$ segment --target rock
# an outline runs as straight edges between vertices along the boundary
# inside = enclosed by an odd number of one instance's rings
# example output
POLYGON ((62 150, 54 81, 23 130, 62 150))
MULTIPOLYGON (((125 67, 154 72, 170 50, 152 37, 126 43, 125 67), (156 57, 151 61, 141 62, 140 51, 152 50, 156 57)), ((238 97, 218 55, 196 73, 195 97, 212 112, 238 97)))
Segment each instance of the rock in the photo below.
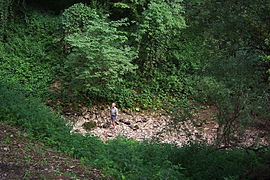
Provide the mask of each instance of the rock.
POLYGON ((3 150, 6 151, 10 151, 10 150, 8 147, 4 147, 3 150))
POLYGON ((202 122, 197 122, 196 125, 197 127, 201 127, 202 126, 202 122))
POLYGON ((142 122, 147 122, 148 120, 148 119, 144 117, 143 119, 142 117, 142 122))
POLYGON ((100 110, 105 110, 106 109, 103 105, 102 107, 101 105, 100 110))
POLYGON ((101 123, 106 121, 100 117, 94 120, 96 120, 96 121, 101 123))
POLYGON ((141 123, 142 121, 142 119, 140 118, 134 118, 134 121, 137 123, 141 123))
POLYGON ((258 137, 262 138, 265 137, 265 133, 260 132, 258 135, 258 137))
POLYGON ((96 119, 96 115, 94 114, 90 114, 90 119, 92 120, 96 119))
POLYGON ((139 129, 139 126, 136 124, 133 128, 133 130, 135 130, 139 129))
POLYGON ((132 115, 128 109, 122 109, 122 112, 129 115, 132 115))
POLYGON ((121 122, 127 125, 130 125, 132 123, 130 121, 126 121, 123 119, 119 119, 119 122, 121 122))
POLYGON ((92 121, 88 121, 90 122, 85 122, 82 126, 85 130, 89 131, 96 127, 96 122, 92 121))
POLYGON ((103 128, 109 128, 110 127, 110 123, 106 122, 108 123, 104 123, 102 127, 103 128))
POLYGON ((107 133, 108 138, 109 137, 113 137, 113 134, 111 133, 107 133))
POLYGON ((134 126, 131 124, 128 126, 132 129, 134 129, 134 126))
POLYGON ((101 112, 100 115, 101 118, 105 118, 107 115, 103 112, 101 112))
POLYGON ((67 116, 71 116, 73 114, 69 112, 65 112, 66 117, 67 116))
POLYGON ((90 119, 90 115, 89 114, 85 114, 84 118, 86 119, 90 119))

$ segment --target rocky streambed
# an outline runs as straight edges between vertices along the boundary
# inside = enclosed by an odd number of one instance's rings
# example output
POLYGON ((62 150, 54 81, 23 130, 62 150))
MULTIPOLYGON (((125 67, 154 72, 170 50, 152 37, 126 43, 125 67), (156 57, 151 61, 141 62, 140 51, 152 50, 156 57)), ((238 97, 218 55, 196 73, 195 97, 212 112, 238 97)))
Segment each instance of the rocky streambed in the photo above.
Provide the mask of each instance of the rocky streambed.
MULTIPOLYGON (((69 118, 73 128, 71 133, 79 133, 83 134, 90 133, 100 137, 104 141, 120 136, 124 136, 130 138, 140 141, 147 140, 158 140, 165 143, 173 143, 180 146, 192 140, 201 141, 212 144, 216 138, 216 136, 218 125, 214 120, 215 109, 211 108, 201 110, 196 116, 194 121, 179 122, 174 128, 171 122, 171 117, 159 112, 150 112, 146 113, 138 112, 131 112, 127 110, 120 110, 116 127, 112 129, 110 122, 110 107, 104 107, 99 109, 95 107, 93 108, 83 108, 81 113, 78 115, 77 113, 65 115, 65 118, 69 118)), ((252 130, 249 129, 244 132, 244 135, 239 143, 248 146, 255 144, 253 143, 267 144, 269 141, 269 136, 265 132, 252 130)))

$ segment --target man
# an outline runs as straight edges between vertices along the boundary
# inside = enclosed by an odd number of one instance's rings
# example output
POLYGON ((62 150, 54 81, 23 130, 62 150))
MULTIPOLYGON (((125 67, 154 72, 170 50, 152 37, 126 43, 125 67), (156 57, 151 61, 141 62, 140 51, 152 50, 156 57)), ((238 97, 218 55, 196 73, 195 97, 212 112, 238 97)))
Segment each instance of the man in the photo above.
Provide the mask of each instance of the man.
POLYGON ((114 103, 112 103, 111 115, 111 119, 113 128, 115 128, 116 123, 115 122, 117 119, 118 113, 118 109, 116 108, 116 104, 114 103))

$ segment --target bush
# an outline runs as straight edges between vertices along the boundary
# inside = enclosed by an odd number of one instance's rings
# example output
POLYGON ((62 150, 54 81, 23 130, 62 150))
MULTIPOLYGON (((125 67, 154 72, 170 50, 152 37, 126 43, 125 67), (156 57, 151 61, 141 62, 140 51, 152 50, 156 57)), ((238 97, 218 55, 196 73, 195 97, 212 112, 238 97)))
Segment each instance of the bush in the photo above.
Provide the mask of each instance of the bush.
POLYGON ((251 169, 258 166, 262 161, 258 155, 252 151, 248 152, 239 149, 223 150, 216 150, 215 147, 208 146, 204 144, 190 143, 179 149, 171 151, 169 155, 170 159, 174 164, 181 163, 184 170, 183 171, 186 176, 191 179, 223 179, 227 177, 233 177, 238 180, 242 174, 243 175, 246 170, 251 169))
POLYGON ((192 93, 194 99, 195 99, 206 104, 217 105, 224 101, 230 95, 231 91, 230 89, 226 88, 225 84, 216 80, 214 77, 210 77, 206 76, 207 77, 195 77, 194 81, 194 85, 192 93))
POLYGON ((138 142, 119 137, 119 138, 109 141, 107 147, 107 156, 110 161, 108 162, 100 163, 103 165, 107 163, 107 166, 111 168, 108 172, 118 171, 117 179, 162 179, 166 178, 171 179, 176 179, 183 178, 183 174, 178 170, 181 170, 180 165, 174 165, 168 160, 168 156, 166 154, 166 146, 160 145, 156 143, 146 142, 138 142))

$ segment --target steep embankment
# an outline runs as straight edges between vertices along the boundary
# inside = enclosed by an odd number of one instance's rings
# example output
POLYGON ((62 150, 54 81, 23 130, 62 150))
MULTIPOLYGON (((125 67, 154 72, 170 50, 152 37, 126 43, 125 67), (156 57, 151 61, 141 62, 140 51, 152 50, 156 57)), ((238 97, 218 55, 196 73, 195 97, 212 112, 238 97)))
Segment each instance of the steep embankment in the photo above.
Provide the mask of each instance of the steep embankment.
MULTIPOLYGON (((191 140, 201 141, 212 144, 216 138, 216 134, 218 126, 215 120, 216 109, 213 107, 208 107, 200 110, 196 113, 193 121, 180 122, 173 129, 171 122, 170 117, 160 112, 145 113, 139 112, 132 112, 125 110, 120 110, 120 114, 117 123, 117 125, 114 129, 110 127, 110 119, 109 117, 110 107, 105 107, 99 108, 95 107, 93 108, 83 108, 81 113, 72 113, 65 116, 65 118, 71 119, 73 123, 73 132, 76 132, 84 134, 90 132, 100 137, 103 141, 107 141, 108 139, 112 139, 118 136, 123 136, 134 139, 139 141, 156 139, 162 142, 169 143, 175 143, 180 146, 191 140)), ((240 139, 239 144, 246 146, 250 146, 257 143, 262 144, 266 144, 269 142, 269 138, 266 132, 249 128, 250 129, 245 129, 245 131, 240 139)))
POLYGON ((83 164, 79 161, 61 153, 56 152, 24 136, 27 135, 26 134, 15 128, 10 125, 0 122, 0 180, 21 179, 78 179, 102 179, 101 172, 96 169, 89 167, 89 164, 83 164))

